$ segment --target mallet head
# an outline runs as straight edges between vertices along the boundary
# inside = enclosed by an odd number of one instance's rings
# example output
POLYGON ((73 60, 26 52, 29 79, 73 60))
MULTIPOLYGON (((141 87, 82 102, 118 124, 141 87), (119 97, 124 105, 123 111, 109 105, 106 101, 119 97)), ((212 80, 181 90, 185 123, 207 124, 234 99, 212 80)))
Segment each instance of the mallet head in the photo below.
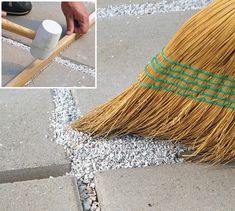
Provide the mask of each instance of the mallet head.
POLYGON ((56 22, 52 20, 44 20, 40 25, 36 32, 35 38, 33 40, 30 51, 32 55, 33 56, 38 59, 46 59, 51 53, 56 46, 60 38, 62 31, 62 27, 56 22))

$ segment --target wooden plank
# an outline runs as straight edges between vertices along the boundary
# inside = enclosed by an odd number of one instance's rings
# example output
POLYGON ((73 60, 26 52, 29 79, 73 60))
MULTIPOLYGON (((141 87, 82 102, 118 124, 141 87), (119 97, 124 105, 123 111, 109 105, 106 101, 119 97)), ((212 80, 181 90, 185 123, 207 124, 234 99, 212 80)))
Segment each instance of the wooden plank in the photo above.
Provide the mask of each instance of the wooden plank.
MULTIPOLYGON (((27 67, 19 74, 6 85, 6 87, 22 87, 38 73, 47 65, 62 51, 67 47, 74 41, 82 35, 77 35, 76 33, 72 33, 74 34, 64 36, 59 42, 55 49, 50 55, 47 59, 43 60, 36 59, 27 67)), ((94 11, 89 17, 89 27, 91 27, 95 22, 95 17, 96 15, 94 11)))

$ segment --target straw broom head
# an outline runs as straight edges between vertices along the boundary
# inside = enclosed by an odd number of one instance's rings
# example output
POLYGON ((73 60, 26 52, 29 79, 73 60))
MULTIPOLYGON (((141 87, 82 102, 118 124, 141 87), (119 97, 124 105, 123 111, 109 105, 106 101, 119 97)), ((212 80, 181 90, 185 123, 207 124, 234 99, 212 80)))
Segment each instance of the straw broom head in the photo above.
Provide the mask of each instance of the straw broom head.
POLYGON ((211 4, 188 20, 175 35, 161 53, 155 56, 145 68, 138 81, 132 85, 124 92, 110 101, 100 106, 73 123, 72 127, 80 131, 87 132, 97 136, 104 135, 124 135, 130 133, 147 137, 154 137, 162 139, 178 141, 194 149, 194 151, 189 158, 202 162, 209 161, 216 163, 226 162, 235 158, 235 38, 235 0, 220 0, 211 4))

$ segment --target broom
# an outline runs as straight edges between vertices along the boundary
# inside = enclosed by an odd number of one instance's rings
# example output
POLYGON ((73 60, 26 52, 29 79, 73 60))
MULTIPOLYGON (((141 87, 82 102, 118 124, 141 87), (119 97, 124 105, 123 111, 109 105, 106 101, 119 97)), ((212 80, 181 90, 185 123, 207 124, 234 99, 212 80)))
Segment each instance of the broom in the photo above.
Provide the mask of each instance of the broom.
POLYGON ((235 0, 219 0, 211 4, 188 20, 159 54, 155 56, 145 68, 138 81, 132 85, 121 94, 108 102, 100 106, 81 118, 72 123, 72 127, 80 131, 89 133, 96 136, 116 136, 130 134, 134 134, 146 137, 154 137, 167 140, 178 141, 193 149, 193 151, 186 159, 196 160, 202 162, 224 163, 230 161, 235 158, 235 45, 235 0))

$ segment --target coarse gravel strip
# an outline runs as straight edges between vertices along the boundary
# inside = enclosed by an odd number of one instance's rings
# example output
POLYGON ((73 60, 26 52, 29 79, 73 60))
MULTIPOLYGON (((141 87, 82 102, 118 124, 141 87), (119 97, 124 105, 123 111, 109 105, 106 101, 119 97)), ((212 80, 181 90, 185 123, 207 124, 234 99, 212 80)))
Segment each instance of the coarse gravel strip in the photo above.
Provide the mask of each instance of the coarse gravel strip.
MULTIPOLYGON (((77 64, 67 59, 65 59, 61 57, 56 57, 52 60, 55 62, 63 66, 70 68, 70 70, 77 71, 79 71, 90 76, 95 77, 96 75, 96 73, 95 69, 86 65, 81 64, 77 64)), ((2 36, 2 42, 4 42, 17 48, 19 48, 25 51, 30 52, 30 47, 17 41, 7 38, 2 36)))
POLYGON ((146 139, 142 137, 130 135, 112 139, 104 140, 101 138, 93 138, 86 134, 73 130, 69 126, 70 122, 80 117, 81 113, 79 109, 76 105, 70 90, 66 89, 53 89, 52 92, 55 108, 52 115, 50 128, 53 132, 54 136, 53 140, 58 144, 63 145, 65 150, 71 161, 71 171, 69 174, 77 177, 78 181, 78 186, 80 191, 81 199, 83 203, 84 210, 99 210, 99 206, 96 195, 94 180, 94 174, 98 171, 125 168, 133 168, 157 165, 183 162, 183 159, 177 157, 177 155, 185 150, 184 146, 177 145, 170 142, 162 141, 154 139, 146 139))
POLYGON ((102 18, 118 16, 131 16, 136 15, 134 16, 143 15, 149 15, 159 13, 163 13, 180 11, 197 10, 201 9, 213 1, 211 0, 173 0, 175 1, 169 0, 163 0, 162 2, 156 3, 131 4, 111 5, 108 6, 104 8, 97 8, 97 16, 98 18, 102 18))

